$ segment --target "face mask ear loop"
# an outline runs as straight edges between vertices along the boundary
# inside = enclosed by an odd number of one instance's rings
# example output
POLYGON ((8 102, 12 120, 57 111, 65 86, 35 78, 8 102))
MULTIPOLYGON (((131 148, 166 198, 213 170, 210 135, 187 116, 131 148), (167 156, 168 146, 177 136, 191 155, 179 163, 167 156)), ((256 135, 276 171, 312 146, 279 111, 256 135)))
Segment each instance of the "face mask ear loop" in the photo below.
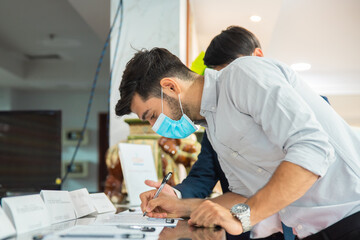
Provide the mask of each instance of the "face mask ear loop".
POLYGON ((161 100, 162 112, 163 114, 163 88, 161 88, 161 100))
POLYGON ((184 115, 184 114, 181 102, 180 95, 181 94, 178 94, 179 102, 182 114, 184 115))

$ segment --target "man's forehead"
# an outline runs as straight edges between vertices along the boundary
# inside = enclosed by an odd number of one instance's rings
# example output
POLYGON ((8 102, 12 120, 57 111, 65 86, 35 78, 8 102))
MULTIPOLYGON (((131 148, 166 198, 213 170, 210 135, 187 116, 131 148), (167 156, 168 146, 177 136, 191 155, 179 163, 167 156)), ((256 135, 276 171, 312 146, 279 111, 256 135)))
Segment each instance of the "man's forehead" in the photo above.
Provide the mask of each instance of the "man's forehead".
POLYGON ((141 107, 145 105, 145 103, 141 98, 139 94, 135 93, 133 99, 132 99, 130 107, 131 111, 137 114, 139 114, 138 112, 141 108, 141 107))
POLYGON ((145 112, 145 111, 156 108, 161 105, 160 99, 155 97, 151 97, 148 99, 144 101, 140 96, 139 94, 135 93, 130 106, 132 112, 136 113, 140 119, 145 112))

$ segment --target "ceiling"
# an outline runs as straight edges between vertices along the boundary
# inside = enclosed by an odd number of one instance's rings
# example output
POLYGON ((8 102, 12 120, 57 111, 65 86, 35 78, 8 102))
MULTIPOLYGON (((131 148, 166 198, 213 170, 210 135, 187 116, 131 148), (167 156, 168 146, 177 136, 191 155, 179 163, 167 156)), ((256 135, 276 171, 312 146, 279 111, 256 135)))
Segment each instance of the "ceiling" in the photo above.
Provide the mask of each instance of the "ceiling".
MULTIPOLYGON (((110 0, 0 0, 0 84, 1 88, 7 87, 11 88, 32 89, 90 89, 99 57, 109 28, 110 16, 110 0)), ((106 77, 109 71, 109 57, 105 57, 103 68, 99 83, 99 87, 106 88, 106 77)))
MULTIPOLYGON (((309 71, 300 73, 309 84, 322 94, 360 94, 360 25, 360 0, 221 0, 190 0, 200 49, 204 51, 212 38, 230 25, 243 26, 256 34, 261 41, 265 56, 278 59, 286 63, 308 62, 313 66, 309 71), (250 15, 258 15, 262 17, 262 21, 255 23, 249 20, 250 15)), ((110 0, 0 0, 0 87, 30 89, 90 89, 97 64, 110 24, 110 0)), ((109 69, 109 55, 105 59, 99 85, 100 89, 106 89, 109 69)))
POLYGON ((317 92, 328 95, 347 94, 360 94, 360 0, 354 0, 245 0, 226 0, 222 1, 212 0, 190 0, 196 24, 200 49, 205 50, 213 36, 217 35, 224 29, 231 25, 237 25, 245 27, 257 35, 261 43, 265 56, 275 58, 288 64, 303 62, 311 63, 312 68, 308 71, 299 73, 317 92), (255 23, 250 21, 249 17, 253 15, 261 16, 262 21, 255 23))

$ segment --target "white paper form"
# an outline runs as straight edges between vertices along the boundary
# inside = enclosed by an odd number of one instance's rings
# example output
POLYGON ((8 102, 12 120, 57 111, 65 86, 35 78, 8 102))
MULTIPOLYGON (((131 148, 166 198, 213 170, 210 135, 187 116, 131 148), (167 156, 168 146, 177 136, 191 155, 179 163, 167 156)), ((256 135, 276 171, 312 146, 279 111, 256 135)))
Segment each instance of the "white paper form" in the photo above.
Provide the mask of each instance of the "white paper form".
POLYGON ((89 193, 87 189, 85 188, 81 188, 83 189, 76 190, 69 192, 73 205, 75 209, 76 217, 79 218, 90 214, 96 212, 96 210, 89 195, 89 193))
POLYGON ((130 205, 140 205, 141 201, 139 197, 140 193, 153 189, 145 185, 144 181, 147 179, 151 180, 158 181, 152 151, 150 146, 148 145, 120 143, 119 146, 119 154, 121 162, 122 169, 125 180, 127 190, 130 203, 130 205))
POLYGON ((50 221, 49 214, 45 205, 39 194, 35 195, 32 195, 13 197, 2 198, 2 205, 5 212, 13 223, 15 227, 18 234, 19 234, 46 227, 50 225, 50 221))
POLYGON ((12 236, 16 234, 15 228, 13 226, 10 220, 5 213, 1 207, 0 208, 0 239, 12 236))
POLYGON ((53 224, 71 220, 76 219, 75 211, 70 195, 68 191, 45 190, 41 190, 40 194, 44 201, 46 207, 47 207, 50 217, 51 224, 53 224))
POLYGON ((108 239, 112 236, 117 239, 143 239, 141 238, 134 238, 138 235, 145 235, 144 239, 150 240, 157 239, 163 228, 162 227, 156 228, 154 232, 143 232, 139 230, 118 228, 117 226, 97 226, 95 227, 90 225, 87 226, 76 226, 66 230, 50 235, 45 236, 44 240, 67 239, 65 240, 72 239, 79 239, 80 236, 82 240, 83 239, 91 239, 93 240, 96 236, 96 239, 108 239), (132 238, 122 238, 122 234, 128 234, 132 235, 132 238), (68 237, 60 237, 64 235, 68 237))
POLYGON ((98 193, 90 194, 90 197, 96 210, 98 214, 107 213, 109 212, 114 213, 116 212, 116 208, 115 207, 106 195, 102 192, 103 193, 98 193))
POLYGON ((90 225, 94 223, 96 219, 96 217, 89 215, 91 216, 85 216, 87 217, 77 219, 76 221, 76 225, 90 225))

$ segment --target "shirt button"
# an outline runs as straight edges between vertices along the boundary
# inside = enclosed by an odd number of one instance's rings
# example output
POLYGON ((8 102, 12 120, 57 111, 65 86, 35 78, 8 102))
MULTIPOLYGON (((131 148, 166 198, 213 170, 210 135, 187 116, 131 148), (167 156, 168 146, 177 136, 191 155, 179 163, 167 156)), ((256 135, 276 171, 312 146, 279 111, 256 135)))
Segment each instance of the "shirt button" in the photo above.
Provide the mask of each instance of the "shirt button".
POLYGON ((215 110, 215 107, 211 107, 212 110, 215 110))
POLYGON ((258 168, 257 171, 258 173, 262 173, 264 171, 260 168, 258 168))
POLYGON ((287 210, 283 209, 282 208, 281 213, 285 213, 286 211, 287 210))
POLYGON ((304 227, 302 225, 298 225, 297 228, 299 230, 300 230, 304 227))
POLYGON ((235 153, 234 151, 232 154, 233 157, 236 157, 237 155, 236 151, 235 153))

